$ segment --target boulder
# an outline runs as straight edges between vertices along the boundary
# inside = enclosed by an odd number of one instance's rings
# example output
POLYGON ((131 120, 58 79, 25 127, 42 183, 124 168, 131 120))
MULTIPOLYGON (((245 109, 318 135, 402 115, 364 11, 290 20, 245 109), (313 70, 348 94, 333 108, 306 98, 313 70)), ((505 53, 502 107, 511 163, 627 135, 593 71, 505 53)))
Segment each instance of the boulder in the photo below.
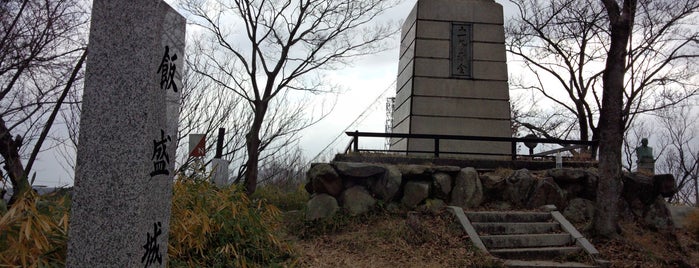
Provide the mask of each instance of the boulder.
POLYGON ((589 169, 587 170, 586 171, 586 178, 584 186, 582 191, 580 192, 579 197, 585 198, 591 200, 596 200, 597 191, 597 187, 599 179, 599 175, 596 169, 589 169))
POLYGON ((674 195, 678 191, 675 179, 672 174, 660 174, 653 177, 654 185, 658 193, 664 197, 670 197, 674 195))
POLYGON ((653 177, 640 173, 624 173, 623 178, 623 188, 622 197, 626 200, 631 204, 636 200, 640 201, 643 205, 649 205, 654 202, 659 194, 656 190, 654 183, 653 177))
POLYGON ((454 174, 458 173, 461 169, 461 167, 457 166, 433 166, 434 172, 441 172, 450 174, 454 174))
POLYGON ((474 168, 468 167, 461 170, 456 177, 454 182, 454 186, 451 193, 451 205, 467 208, 470 208, 479 206, 483 200, 483 188, 477 172, 474 168))
POLYGON ((431 166, 423 165, 399 165, 398 167, 404 179, 415 180, 430 180, 434 170, 431 166))
POLYGON ((668 204, 662 196, 658 196, 653 203, 652 203, 647 207, 643 217, 643 222, 649 227, 658 230, 665 230, 673 228, 674 226, 670 210, 668 204))
POLYGON ((374 176, 380 175, 386 172, 386 170, 383 166, 379 165, 362 163, 348 162, 333 162, 334 165, 340 175, 356 178, 368 178, 374 176))
POLYGON ((386 170, 382 177, 381 177, 372 184, 370 186, 370 190, 380 198, 385 201, 390 201, 394 199, 400 188, 402 181, 402 175, 397 167, 390 165, 385 166, 386 170))
POLYGON ((492 172, 488 172, 480 175, 481 182, 483 187, 484 195, 484 202, 490 202, 500 200, 502 200, 504 190, 506 185, 505 178, 501 175, 492 172))
POLYGON ((587 176, 586 171, 581 169, 563 168, 553 169, 547 170, 546 175, 553 178, 557 182, 563 182, 568 183, 577 182, 581 182, 583 183, 587 176))
POLYGON ((451 192, 452 188, 452 179, 450 175, 440 172, 438 172, 433 175, 433 193, 434 197, 439 198, 444 200, 448 198, 451 192))
POLYGON ((430 188, 430 184, 427 182, 415 181, 411 181, 406 183, 404 187, 404 192, 403 197, 401 202, 408 208, 414 208, 418 205, 429 196, 430 188))
POLYGON ((323 163, 313 165, 307 173, 307 178, 311 185, 311 193, 320 194, 326 193, 334 197, 338 197, 341 193, 343 189, 343 183, 337 172, 335 170, 331 165, 323 163))
POLYGON ((502 191, 505 187, 505 180, 503 177, 492 172, 488 172, 488 173, 483 174, 480 176, 483 187, 487 190, 502 191))
MULTIPOLYGON (((588 193, 589 189, 594 187, 588 187, 588 179, 590 175, 586 170, 569 168, 561 168, 555 169, 547 170, 546 175, 553 178, 557 185, 566 192, 566 196, 570 199, 581 197, 586 198, 594 197, 596 193, 588 193)), ((596 176, 594 179, 596 185, 596 176)))
POLYGON ((308 201, 306 211, 306 219, 307 221, 331 217, 339 210, 339 207, 336 199, 328 194, 316 194, 308 201))
POLYGON ((366 189, 360 186, 355 186, 344 191, 341 196, 342 203, 342 207, 346 209, 351 215, 359 215, 368 212, 375 206, 377 202, 366 189))
POLYGON ((573 182, 571 183, 559 181, 557 181, 558 186, 565 192, 565 196, 569 199, 582 198, 589 198, 589 194, 588 194, 584 183, 573 182))
POLYGON ((565 193, 556 183, 553 178, 548 177, 543 179, 537 180, 536 184, 533 189, 530 195, 526 205, 529 208, 537 208, 542 206, 551 204, 555 206, 560 209, 564 208, 566 205, 566 197, 565 193))
POLYGON ((568 220, 574 223, 585 223, 590 221, 593 219, 595 211, 595 203, 591 200, 580 198, 575 198, 570 200, 565 208, 562 213, 568 220))
POLYGON ((529 170, 525 169, 521 169, 516 171, 509 177, 505 181, 506 184, 505 189, 503 192, 503 197, 505 201, 509 201, 513 206, 518 207, 523 207, 526 205, 532 190, 536 184, 536 179, 532 175, 529 170))

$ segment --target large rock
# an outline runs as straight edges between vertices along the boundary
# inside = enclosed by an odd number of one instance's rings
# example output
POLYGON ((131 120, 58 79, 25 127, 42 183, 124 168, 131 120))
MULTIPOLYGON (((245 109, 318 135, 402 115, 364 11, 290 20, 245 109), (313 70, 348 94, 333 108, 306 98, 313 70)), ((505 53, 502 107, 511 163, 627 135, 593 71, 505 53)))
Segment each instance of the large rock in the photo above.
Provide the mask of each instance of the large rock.
POLYGON ((644 214, 643 219, 644 223, 649 227, 658 230, 665 230, 673 228, 674 226, 670 210, 668 205, 664 198, 660 196, 658 196, 653 203, 648 206, 644 214))
POLYGON ((377 202, 366 189, 360 186, 355 186, 344 191, 341 196, 342 203, 342 207, 346 209, 351 215, 358 215, 363 214, 369 211, 374 207, 377 202))
POLYGON ((447 200, 451 192, 452 188, 452 180, 451 176, 445 173, 438 172, 433 175, 433 192, 434 197, 439 198, 443 200, 447 200))
POLYGON ((319 163, 312 166, 307 173, 307 177, 310 184, 311 193, 321 194, 325 193, 330 195, 334 197, 339 197, 343 189, 343 183, 341 179, 335 170, 331 165, 323 163, 319 163))
POLYGON ((497 174, 492 172, 488 172, 488 173, 483 174, 480 176, 484 189, 489 190, 499 191, 504 190, 505 186, 505 178, 497 174))
POLYGON ((461 167, 457 166, 434 166, 433 168, 435 172, 441 172, 450 174, 454 174, 458 173, 461 169, 461 167))
POLYGON ((670 197, 674 195, 678 191, 675 179, 672 174, 660 174, 653 177, 655 187, 661 196, 665 197, 670 197))
POLYGON ((385 173, 386 169, 382 166, 373 164, 360 163, 350 162, 334 162, 334 165, 340 175, 356 178, 367 178, 385 173))
POLYGON ((521 169, 516 171, 509 177, 505 180, 506 186, 503 192, 503 197, 505 201, 509 201, 513 206, 518 207, 523 207, 526 205, 530 195, 533 189, 536 184, 536 180, 528 169, 521 169))
POLYGON ((401 202, 408 208, 414 208, 418 205, 429 196, 430 189, 430 185, 428 182, 416 181, 411 181, 406 183, 404 187, 404 192, 403 197, 401 202))
POLYGON ((339 209, 337 200, 333 197, 327 194, 316 194, 308 201, 306 211, 306 220, 314 220, 324 218, 332 217, 339 209))
POLYGON ((568 204, 565 208, 562 213, 568 220, 574 223, 585 223, 590 221, 593 219, 595 211, 595 204, 593 201, 581 198, 575 198, 570 200, 568 204))
POLYGON ((532 191, 526 204, 528 208, 537 208, 542 206, 551 204, 555 206, 560 209, 564 208, 566 205, 566 197, 565 193, 556 183, 553 178, 547 178, 538 180, 532 191))
POLYGON ((385 201, 390 201, 394 199, 400 188, 402 181, 402 175, 398 168, 392 165, 387 165, 384 175, 377 180, 370 186, 370 190, 380 198, 385 201))
POLYGON ((585 178, 586 180, 587 175, 586 171, 581 169, 563 168, 559 168, 555 169, 551 169, 546 172, 547 176, 551 177, 557 182, 566 182, 564 183, 579 182, 584 183, 585 178))
POLYGON ((483 188, 477 172, 474 168, 469 167, 461 170, 456 177, 454 182, 454 186, 451 193, 451 204, 453 205, 467 208, 476 207, 480 205, 483 199, 483 188))
POLYGON ((654 202, 659 194, 655 187, 653 177, 640 173, 625 173, 623 177, 623 191, 622 196, 627 202, 632 203, 636 200, 640 201, 643 205, 649 205, 654 202))
POLYGON ((430 180, 432 175, 434 171, 433 167, 425 165, 414 165, 399 165, 398 167, 400 171, 404 178, 410 180, 430 180))
POLYGON ((586 175, 585 186, 579 195, 579 197, 584 198, 591 200, 596 200, 597 192, 597 188, 599 180, 599 174, 597 170, 593 168, 586 170, 586 175))
POLYGON ((483 186, 484 196, 484 201, 489 203, 493 201, 497 201, 502 200, 503 196, 503 192, 506 185, 504 177, 493 172, 489 172, 480 175, 481 182, 483 186))

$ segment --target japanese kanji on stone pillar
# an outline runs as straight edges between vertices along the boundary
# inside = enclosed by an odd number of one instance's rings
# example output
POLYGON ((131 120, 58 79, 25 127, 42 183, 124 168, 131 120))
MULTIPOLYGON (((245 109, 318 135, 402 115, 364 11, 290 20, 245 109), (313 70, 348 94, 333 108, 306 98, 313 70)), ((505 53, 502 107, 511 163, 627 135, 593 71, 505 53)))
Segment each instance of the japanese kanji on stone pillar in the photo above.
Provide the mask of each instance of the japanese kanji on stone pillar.
POLYGON ((177 120, 179 113, 179 93, 182 88, 181 79, 183 67, 185 40, 185 19, 162 0, 94 0, 89 41, 74 187, 69 232, 67 267, 164 267, 167 263, 168 237, 175 155, 177 144, 177 120))

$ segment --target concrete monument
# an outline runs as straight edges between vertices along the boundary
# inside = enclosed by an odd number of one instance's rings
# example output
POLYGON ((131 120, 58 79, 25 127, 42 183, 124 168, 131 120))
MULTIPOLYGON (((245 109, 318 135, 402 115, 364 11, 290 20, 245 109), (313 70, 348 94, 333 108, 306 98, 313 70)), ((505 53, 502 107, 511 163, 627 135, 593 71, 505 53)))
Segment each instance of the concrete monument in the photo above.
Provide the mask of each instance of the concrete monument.
MULTIPOLYGON (((511 137, 509 99, 502 6, 491 0, 419 0, 403 25, 395 108, 393 114, 393 133, 460 135, 498 137, 511 137)), ((510 154, 510 143, 460 141, 440 141, 440 151, 500 154, 510 154)), ((420 139, 393 139, 390 147, 394 150, 433 150, 434 144, 432 140, 420 139)))
POLYGON ((167 265, 168 238, 175 155, 177 144, 177 124, 184 55, 185 19, 162 0, 117 1, 95 0, 93 4, 79 138, 74 191, 70 221, 67 260, 67 267, 163 267, 167 265))

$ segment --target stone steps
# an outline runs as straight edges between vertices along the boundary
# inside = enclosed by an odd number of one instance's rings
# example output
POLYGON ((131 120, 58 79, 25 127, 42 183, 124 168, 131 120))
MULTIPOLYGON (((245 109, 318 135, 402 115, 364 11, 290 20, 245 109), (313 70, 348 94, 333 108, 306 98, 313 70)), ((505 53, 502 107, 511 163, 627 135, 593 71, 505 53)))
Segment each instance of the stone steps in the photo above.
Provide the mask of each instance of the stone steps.
POLYGON ((542 212, 520 212, 516 211, 510 212, 489 212, 467 212, 466 215, 472 222, 509 222, 514 223, 537 222, 548 222, 552 221, 552 217, 550 213, 542 212))
POLYGON ((506 260, 504 264, 506 267, 527 268, 594 268, 599 266, 595 266, 581 263, 573 262, 565 262, 541 261, 533 261, 511 260, 506 260))
POLYGON ((491 235, 481 235, 481 239, 487 248, 491 249, 496 248, 521 248, 544 247, 553 247, 568 246, 572 244, 572 240, 570 235, 566 233, 562 233, 558 234, 535 234, 491 235))
POLYGON ((535 260, 539 259, 548 260, 555 259, 561 256, 564 256, 582 253, 583 250, 579 247, 575 246, 570 246, 566 247, 548 247, 526 248, 513 248, 495 249, 491 249, 489 252, 494 255, 504 259, 529 260, 535 260))
POLYGON ((460 207, 450 207, 476 247, 497 257, 503 259, 507 267, 596 267, 603 266, 607 263, 602 260, 597 260, 599 253, 558 211, 544 212, 527 212, 517 211, 503 212, 497 211, 475 212, 464 212, 460 207), (555 260, 570 260, 573 259, 588 259, 591 264, 572 262, 559 262, 555 260))
POLYGON ((553 222, 525 222, 527 223, 519 222, 474 222, 473 226, 482 234, 498 235, 499 234, 533 234, 556 233, 561 232, 560 224, 553 222))

